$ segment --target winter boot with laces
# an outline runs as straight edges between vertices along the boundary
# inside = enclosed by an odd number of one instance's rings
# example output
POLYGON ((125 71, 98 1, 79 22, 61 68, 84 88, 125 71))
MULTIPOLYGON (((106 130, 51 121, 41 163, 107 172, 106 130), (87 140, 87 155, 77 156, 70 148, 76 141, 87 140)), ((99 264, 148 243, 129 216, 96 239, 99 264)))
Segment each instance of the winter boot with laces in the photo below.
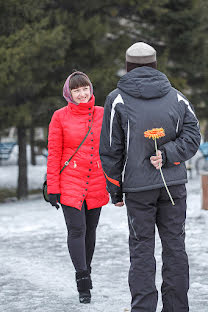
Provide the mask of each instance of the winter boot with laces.
POLYGON ((91 301, 91 296, 90 289, 92 289, 92 283, 89 271, 87 270, 84 271, 76 272, 76 277, 77 287, 79 294, 79 299, 80 303, 90 303, 91 301))

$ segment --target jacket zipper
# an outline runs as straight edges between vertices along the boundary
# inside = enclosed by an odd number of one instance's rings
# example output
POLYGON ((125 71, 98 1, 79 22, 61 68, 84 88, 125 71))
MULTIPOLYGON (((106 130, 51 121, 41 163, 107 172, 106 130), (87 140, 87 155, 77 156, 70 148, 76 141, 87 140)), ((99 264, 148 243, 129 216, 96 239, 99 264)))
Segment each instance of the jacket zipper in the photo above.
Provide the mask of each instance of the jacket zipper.
POLYGON ((97 164, 98 168, 100 168, 99 163, 97 160, 97 164))
POLYGON ((78 167, 77 166, 76 161, 74 161, 74 168, 78 167))

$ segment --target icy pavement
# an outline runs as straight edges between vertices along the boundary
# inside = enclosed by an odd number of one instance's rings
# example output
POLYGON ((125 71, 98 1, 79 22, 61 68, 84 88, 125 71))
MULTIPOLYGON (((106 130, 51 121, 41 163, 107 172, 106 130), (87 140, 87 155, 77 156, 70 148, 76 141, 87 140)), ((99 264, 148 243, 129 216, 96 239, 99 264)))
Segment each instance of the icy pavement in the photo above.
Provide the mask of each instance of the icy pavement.
MULTIPOLYGON (((83 306, 79 304, 74 279, 74 271, 68 253, 66 242, 66 231, 62 211, 58 211, 38 197, 27 201, 11 202, 0 205, 0 303, 0 312, 119 312, 130 311, 130 295, 127 281, 129 264, 128 243, 128 235, 126 209, 116 207, 110 204, 103 208, 97 234, 97 243, 93 263, 92 279, 94 287, 92 291, 92 304, 83 306)), ((195 177, 188 183, 188 207, 186 229, 187 233, 186 242, 190 265, 190 312, 208 312, 208 211, 201 210, 200 179, 195 177)), ((158 291, 161 283, 161 258, 160 253, 162 249, 157 235, 156 242, 157 280, 158 291)), ((159 299, 157 312, 161 312, 161 299, 159 299)))

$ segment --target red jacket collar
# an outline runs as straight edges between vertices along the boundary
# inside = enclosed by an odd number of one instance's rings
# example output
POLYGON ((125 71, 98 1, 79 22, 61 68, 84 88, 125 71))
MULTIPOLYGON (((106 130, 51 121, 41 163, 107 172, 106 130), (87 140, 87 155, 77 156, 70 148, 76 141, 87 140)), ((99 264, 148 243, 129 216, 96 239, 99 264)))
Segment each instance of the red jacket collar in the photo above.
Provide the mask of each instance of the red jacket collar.
POLYGON ((90 112, 93 112, 94 111, 95 99, 94 95, 92 95, 91 100, 90 98, 89 102, 85 103, 80 103, 77 105, 71 102, 68 102, 68 107, 73 113, 80 114, 86 114, 90 112))

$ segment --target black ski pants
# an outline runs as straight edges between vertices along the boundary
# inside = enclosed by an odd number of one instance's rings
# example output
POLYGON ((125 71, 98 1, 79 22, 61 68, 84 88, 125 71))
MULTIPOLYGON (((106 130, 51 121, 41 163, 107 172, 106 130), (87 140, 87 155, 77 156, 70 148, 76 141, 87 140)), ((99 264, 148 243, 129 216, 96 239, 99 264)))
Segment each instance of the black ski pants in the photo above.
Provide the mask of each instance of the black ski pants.
POLYGON ((76 271, 79 272, 87 269, 91 270, 91 263, 95 247, 96 235, 96 230, 100 216, 101 208, 97 208, 89 210, 87 208, 86 202, 84 201, 81 211, 73 207, 62 205, 64 215, 68 233, 67 241, 68 247, 72 262, 76 271))
POLYGON ((186 208, 186 190, 185 185, 178 185, 168 187, 176 205, 172 205, 165 188, 126 194, 126 202, 130 235, 129 236, 130 260, 129 283, 132 299, 132 307, 131 312, 156 312, 158 296, 155 281, 156 264, 154 255, 155 241, 155 225, 157 226, 162 245, 162 262, 163 260, 162 274, 163 282, 161 287, 163 306, 162 312, 185 312, 189 311, 187 294, 189 286, 189 268, 187 255, 185 249, 185 230, 186 208))

